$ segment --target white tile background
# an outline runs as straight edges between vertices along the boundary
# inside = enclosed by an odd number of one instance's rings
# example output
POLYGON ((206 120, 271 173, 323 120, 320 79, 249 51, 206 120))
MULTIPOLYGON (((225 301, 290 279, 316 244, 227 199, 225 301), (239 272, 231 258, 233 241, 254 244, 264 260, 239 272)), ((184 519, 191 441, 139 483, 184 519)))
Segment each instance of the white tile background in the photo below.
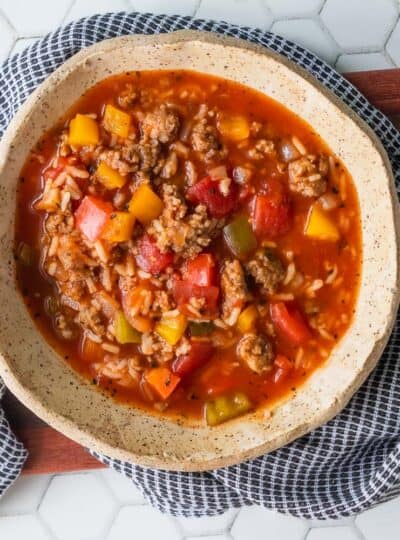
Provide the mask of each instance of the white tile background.
MULTIPOLYGON (((229 512, 222 516, 197 519, 174 519, 163 516, 145 504, 140 494, 128 480, 109 470, 92 471, 52 476, 48 475, 21 477, 0 502, 0 540, 288 540, 400 540, 400 498, 364 513, 355 519, 325 522, 310 522, 254 507, 229 512)), ((0 61, 25 47, 60 24, 98 12, 125 10, 161 13, 194 15, 269 29, 296 41, 312 50, 341 71, 350 71, 387 68, 400 66, 400 0, 0 0, 0 61)))

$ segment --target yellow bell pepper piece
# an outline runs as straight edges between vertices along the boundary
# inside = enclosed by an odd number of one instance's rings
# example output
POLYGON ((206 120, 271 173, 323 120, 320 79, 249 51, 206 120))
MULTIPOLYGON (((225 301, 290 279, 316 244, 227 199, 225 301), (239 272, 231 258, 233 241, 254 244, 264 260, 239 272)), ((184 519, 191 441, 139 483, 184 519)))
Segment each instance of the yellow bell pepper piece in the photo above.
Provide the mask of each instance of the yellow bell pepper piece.
POLYGON ((211 426, 215 426, 229 420, 248 412, 253 407, 248 397, 243 392, 237 392, 230 396, 220 396, 212 401, 206 403, 205 409, 207 425, 211 426))
POLYGON ((235 141, 240 141, 248 138, 250 133, 250 128, 248 120, 243 116, 221 116, 218 121, 218 129, 221 134, 228 139, 235 141))
POLYGON ((106 130, 114 134, 123 138, 127 137, 129 133, 131 124, 131 116, 127 113, 117 108, 110 104, 107 104, 104 111, 103 119, 103 123, 106 130))
POLYGON ((127 212, 116 212, 111 213, 109 221, 108 221, 102 234, 102 237, 106 240, 113 243, 122 242, 126 242, 131 238, 135 221, 134 217, 131 213, 127 212))
POLYGON ((145 225, 149 223, 160 215, 163 209, 163 201, 154 192, 149 186, 148 184, 142 184, 135 192, 129 204, 129 210, 141 223, 145 225))
POLYGON ((108 189, 115 189, 120 188, 126 184, 127 178, 123 176, 109 166, 105 162, 101 162, 98 166, 96 172, 96 176, 99 181, 108 189))
POLYGON ((241 313, 238 318, 237 325, 238 330, 243 334, 248 332, 253 329, 255 324, 258 317, 258 311, 255 305, 250 305, 244 309, 241 313))
POLYGON ((171 345, 175 345, 180 339, 183 335, 186 329, 187 325, 187 318, 182 314, 172 317, 162 317, 159 323, 157 323, 154 330, 160 336, 171 345))
POLYGON ((135 343, 137 344, 141 343, 141 334, 130 325, 122 311, 117 311, 114 321, 114 328, 115 336, 117 340, 120 344, 135 343))
POLYGON ((306 236, 321 240, 332 241, 336 241, 340 238, 339 230, 330 218, 325 213, 322 209, 319 204, 316 203, 310 207, 307 219, 304 232, 306 236))
POLYGON ((87 146, 99 144, 99 130, 97 122, 91 117, 82 114, 78 114, 70 121, 69 128, 69 132, 68 143, 74 146, 87 146))

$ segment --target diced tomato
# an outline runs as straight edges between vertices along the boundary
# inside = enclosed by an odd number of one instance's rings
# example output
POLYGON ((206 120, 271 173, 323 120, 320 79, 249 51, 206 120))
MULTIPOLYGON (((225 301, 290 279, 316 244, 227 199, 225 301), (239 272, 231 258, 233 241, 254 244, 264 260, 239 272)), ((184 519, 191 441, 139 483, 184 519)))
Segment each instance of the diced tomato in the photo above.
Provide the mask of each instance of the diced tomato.
POLYGON ((248 184, 245 185, 240 187, 239 192, 238 199, 240 203, 245 203, 250 197, 254 192, 254 187, 248 184))
POLYGON ((277 354, 276 358, 275 356, 274 364, 280 368, 286 371, 290 371, 293 367, 293 363, 285 356, 281 354, 277 354))
POLYGON ((173 253, 171 252, 162 253, 157 246, 155 240, 150 235, 146 234, 138 241, 138 253, 135 260, 141 269, 154 275, 158 274, 173 262, 173 253))
POLYGON ((289 197, 284 188, 277 180, 271 179, 265 186, 266 192, 255 196, 253 200, 252 209, 252 219, 253 227, 257 235, 262 236, 275 237, 286 233, 290 229, 291 215, 291 206, 289 197))
POLYGON ((101 347, 101 345, 93 341, 86 337, 85 337, 80 347, 80 358, 85 362, 89 363, 100 362, 103 360, 105 351, 101 347))
POLYGON ((145 297, 143 292, 148 291, 153 291, 153 286, 147 281, 146 284, 127 288, 125 287, 121 289, 121 300, 123 310, 126 317, 131 326, 140 332, 150 332, 154 326, 153 321, 150 317, 146 316, 138 315, 141 311, 145 297))
POLYGON ((238 200, 238 186, 232 181, 229 187, 229 191, 227 195, 225 195, 220 191, 219 182, 212 180, 210 176, 206 176, 188 189, 186 193, 187 199, 192 202, 205 204, 211 216, 217 218, 221 218, 227 215, 234 210, 238 200))
POLYGON ((289 308, 285 303, 280 302, 270 304, 270 310, 271 318, 277 331, 281 336, 292 344, 297 345, 301 345, 309 339, 311 338, 311 332, 300 312, 296 308, 292 307, 289 308))
POLYGON ((202 366, 211 358, 214 348, 211 342, 203 341, 191 341, 191 348, 188 354, 177 357, 172 364, 172 371, 181 377, 189 375, 202 366))
POLYGON ((287 377, 293 369, 293 363, 285 356, 281 354, 278 354, 275 359, 274 363, 277 367, 277 368, 274 374, 274 383, 278 383, 286 379, 287 377))
MULTIPOLYGON (((215 286, 199 286, 188 280, 183 280, 175 279, 173 283, 173 294, 178 305, 181 310, 189 302, 190 298, 205 298, 205 303, 204 310, 202 310, 202 315, 207 316, 211 316, 216 313, 219 293, 219 288, 215 286)), ((193 315, 190 311, 184 310, 186 314, 193 315)))
POLYGON ((89 240, 93 242, 99 239, 104 229, 110 218, 113 208, 112 204, 93 196, 85 196, 75 212, 75 222, 76 226, 89 240))
POLYGON ((198 382, 206 395, 213 397, 224 394, 229 391, 235 386, 236 382, 232 375, 236 368, 231 361, 227 362, 225 358, 221 360, 217 359, 204 369, 199 375, 198 382))
POLYGON ((215 284, 216 280, 216 267, 214 259, 212 255, 207 253, 204 253, 199 255, 194 259, 187 264, 186 279, 192 283, 199 286, 210 286, 215 284))

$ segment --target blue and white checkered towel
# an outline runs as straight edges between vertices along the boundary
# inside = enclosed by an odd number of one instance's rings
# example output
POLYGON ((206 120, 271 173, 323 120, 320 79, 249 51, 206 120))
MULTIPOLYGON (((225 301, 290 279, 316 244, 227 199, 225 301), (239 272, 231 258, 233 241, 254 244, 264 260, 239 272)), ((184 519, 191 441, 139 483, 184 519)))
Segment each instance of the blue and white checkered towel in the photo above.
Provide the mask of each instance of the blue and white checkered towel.
MULTIPOLYGON (((300 517, 319 519, 334 518, 351 515, 400 494, 400 325, 397 321, 392 337, 377 367, 343 412, 325 425, 282 449, 245 463, 207 473, 178 473, 152 470, 96 455, 100 460, 133 480, 148 500, 161 511, 176 515, 192 516, 213 515, 231 508, 255 503, 300 517)), ((169 32, 186 28, 212 31, 249 40, 281 54, 296 62, 329 88, 367 122, 380 138, 391 160, 398 189, 400 185, 400 134, 386 117, 369 104, 356 89, 333 69, 310 52, 272 33, 238 26, 177 16, 160 16, 132 13, 114 13, 82 19, 56 31, 5 62, 0 71, 0 135, 4 130, 19 106, 46 77, 66 60, 82 48, 104 39, 134 33, 149 34, 169 32)), ((4 414, 0 411, 0 495, 18 475, 25 458, 24 451, 11 434, 4 414)))

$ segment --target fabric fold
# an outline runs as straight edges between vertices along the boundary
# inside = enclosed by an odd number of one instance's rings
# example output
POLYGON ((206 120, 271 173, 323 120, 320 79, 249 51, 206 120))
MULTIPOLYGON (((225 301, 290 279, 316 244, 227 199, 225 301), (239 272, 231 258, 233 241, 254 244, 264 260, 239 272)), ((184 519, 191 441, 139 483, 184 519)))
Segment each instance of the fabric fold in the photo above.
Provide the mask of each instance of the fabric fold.
POLYGON ((26 460, 28 453, 21 443, 17 440, 12 431, 9 423, 5 416, 4 410, 1 407, 1 400, 5 391, 5 387, 0 378, 0 498, 18 477, 26 460))

